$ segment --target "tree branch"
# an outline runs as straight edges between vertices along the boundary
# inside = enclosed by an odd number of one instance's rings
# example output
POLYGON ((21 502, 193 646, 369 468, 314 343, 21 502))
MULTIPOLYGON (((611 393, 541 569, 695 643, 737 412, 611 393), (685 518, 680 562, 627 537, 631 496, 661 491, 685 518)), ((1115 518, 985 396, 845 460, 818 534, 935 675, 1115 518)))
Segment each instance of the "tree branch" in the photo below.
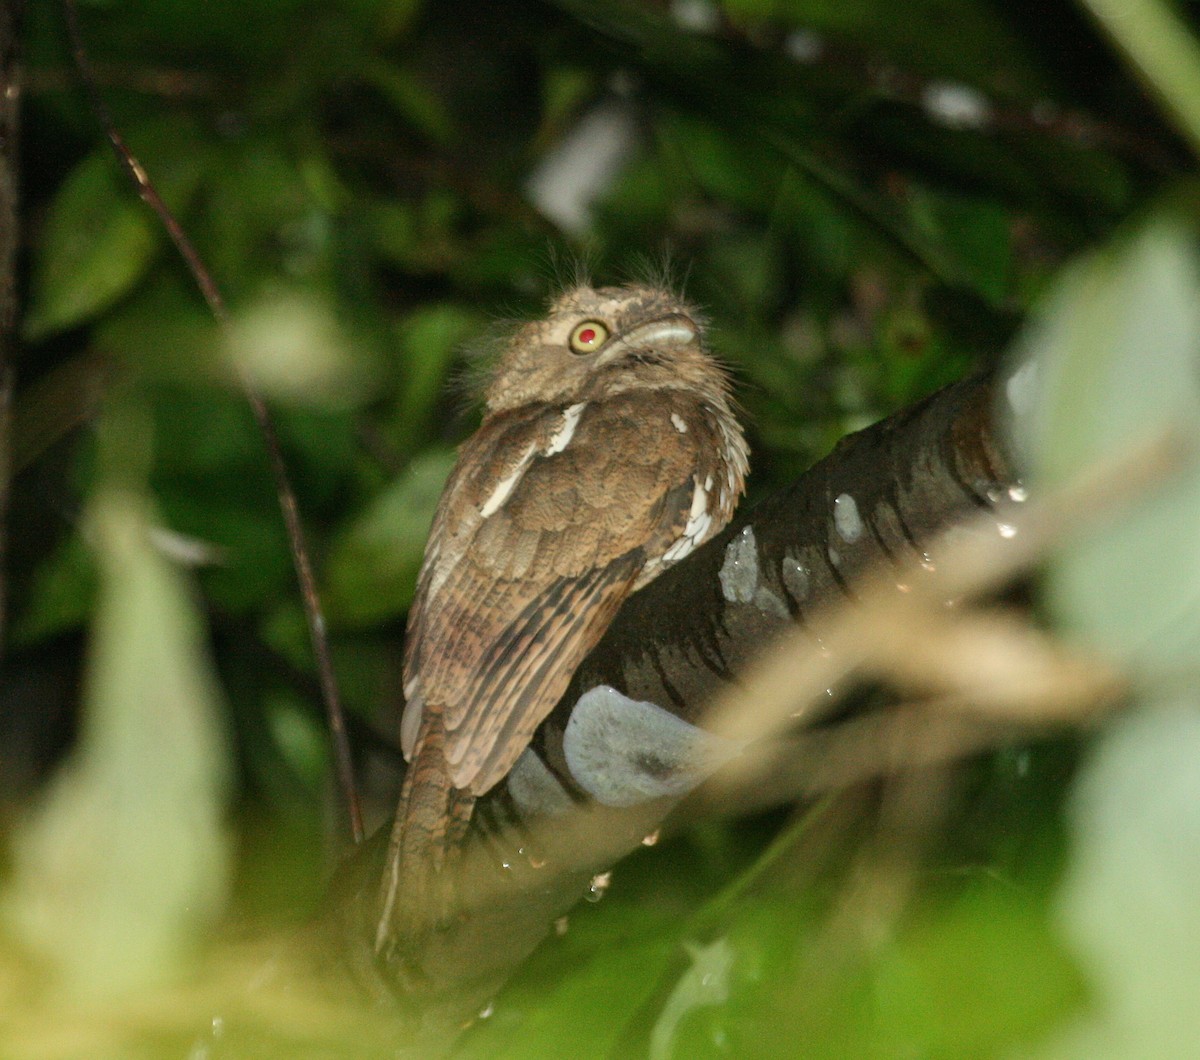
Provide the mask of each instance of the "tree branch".
POLYGON ((1004 497, 1016 476, 992 427, 993 389, 990 378, 978 376, 950 385, 916 405, 848 437, 792 485, 753 508, 740 513, 721 535, 631 599, 598 647, 580 667, 566 695, 539 735, 540 746, 551 748, 581 693, 599 684, 611 685, 629 697, 654 702, 694 723, 720 687, 745 670, 748 661, 791 622, 806 625, 813 616, 854 595, 854 581, 868 569, 916 561, 934 566, 926 551, 937 532, 1004 497), (755 571, 730 569, 736 563, 754 566, 755 571), (731 553, 732 542, 747 542, 731 553))
MULTIPOLYGON (((514 784, 517 772, 480 801, 462 865, 462 913, 415 956, 377 970, 368 955, 381 852, 375 843, 345 869, 335 899, 342 929, 351 932, 351 964, 377 991, 390 989, 419 1004, 426 1033, 447 1032, 493 993, 544 937, 552 921, 573 906, 596 874, 638 847, 678 803, 683 790, 656 794, 631 805, 598 806, 590 796, 594 778, 575 776, 564 737, 581 700, 605 685, 690 729, 710 703, 778 633, 800 624, 820 649, 819 615, 854 597, 855 580, 881 563, 932 574, 936 564, 924 551, 936 533, 991 504, 1015 486, 1014 474, 991 429, 993 386, 980 376, 945 388, 921 403, 848 438, 793 485, 742 515, 722 535, 629 600, 601 643, 579 669, 567 694, 536 735, 527 756, 525 779, 541 777, 542 787, 514 784), (564 802, 577 811, 556 817, 564 802)), ((642 747, 651 760, 658 748, 642 747)))

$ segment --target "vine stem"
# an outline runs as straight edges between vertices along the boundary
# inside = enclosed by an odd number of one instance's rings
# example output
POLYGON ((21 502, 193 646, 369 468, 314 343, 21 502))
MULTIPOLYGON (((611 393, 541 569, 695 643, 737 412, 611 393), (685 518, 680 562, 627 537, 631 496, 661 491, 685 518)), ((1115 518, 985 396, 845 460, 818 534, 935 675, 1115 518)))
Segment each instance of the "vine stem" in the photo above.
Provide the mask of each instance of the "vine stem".
MULTIPOLYGON (((241 387, 263 438, 299 584, 331 738, 338 783, 354 843, 361 843, 364 836, 361 807, 356 784, 344 712, 331 659, 326 624, 295 495, 287 471, 274 421, 264 400, 239 362, 237 366, 241 387)), ((126 144, 103 97, 80 28, 75 0, 63 0, 65 18, 74 60, 91 105, 119 161, 144 203, 154 212, 180 254, 210 310, 228 338, 232 322, 221 292, 203 259, 140 162, 126 144)))
POLYGON ((16 376, 15 360, 18 301, 17 260, 20 237, 19 218, 19 125, 22 81, 20 36, 24 12, 24 0, 0 0, 0 161, 0 659, 4 653, 7 638, 8 566, 8 513, 14 468, 12 457, 12 415, 16 376))

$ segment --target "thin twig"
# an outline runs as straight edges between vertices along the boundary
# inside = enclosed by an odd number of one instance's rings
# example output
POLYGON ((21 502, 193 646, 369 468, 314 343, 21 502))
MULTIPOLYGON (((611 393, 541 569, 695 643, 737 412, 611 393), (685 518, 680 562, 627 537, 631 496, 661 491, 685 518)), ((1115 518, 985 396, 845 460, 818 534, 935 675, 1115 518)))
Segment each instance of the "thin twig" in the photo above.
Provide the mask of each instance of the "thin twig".
POLYGON ((12 412, 15 384, 14 339, 18 305, 16 263, 20 232, 18 202, 19 113, 21 96, 20 33, 24 10, 23 0, 4 0, 0 9, 0 656, 3 655, 7 625, 7 523, 12 473, 12 412))
MULTIPOLYGON (((298 578, 333 746, 335 767, 354 842, 359 844, 364 836, 361 808, 355 779, 345 719, 332 664, 325 621, 294 492, 289 479, 273 420, 264 400, 239 364, 238 370, 245 395, 263 438, 298 578)), ((232 323, 219 289, 194 245, 158 192, 143 166, 126 145, 102 96, 80 30, 75 0, 62 0, 74 58, 92 106, 120 162, 145 203, 154 211, 183 259, 216 320, 228 334, 232 323)))

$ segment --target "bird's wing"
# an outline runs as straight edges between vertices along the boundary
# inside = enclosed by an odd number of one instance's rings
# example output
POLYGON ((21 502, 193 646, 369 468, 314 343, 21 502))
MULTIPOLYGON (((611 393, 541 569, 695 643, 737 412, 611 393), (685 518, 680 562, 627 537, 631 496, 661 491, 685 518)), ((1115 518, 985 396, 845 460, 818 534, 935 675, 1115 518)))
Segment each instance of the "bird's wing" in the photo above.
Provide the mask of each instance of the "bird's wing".
POLYGON ((508 772, 538 725, 562 695, 576 667, 596 643, 646 567, 697 527, 697 491, 708 474, 696 462, 715 443, 698 428, 684 436, 650 395, 629 394, 582 410, 569 445, 545 455, 555 423, 512 422, 487 425, 468 442, 439 511, 440 544, 424 567, 410 620, 405 679, 410 700, 404 725, 407 746, 416 738, 422 708, 435 707, 446 730, 446 754, 456 785, 481 795, 508 772), (507 487, 502 503, 489 505, 518 463, 522 471, 507 487), (489 467, 489 453, 507 453, 505 459, 489 467))

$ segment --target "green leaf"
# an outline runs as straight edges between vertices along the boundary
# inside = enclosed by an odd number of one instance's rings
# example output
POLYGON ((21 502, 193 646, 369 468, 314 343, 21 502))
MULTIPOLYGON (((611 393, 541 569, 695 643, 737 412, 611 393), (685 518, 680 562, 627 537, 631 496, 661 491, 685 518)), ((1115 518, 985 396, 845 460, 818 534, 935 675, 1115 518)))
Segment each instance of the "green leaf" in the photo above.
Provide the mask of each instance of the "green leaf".
POLYGON ((1170 4, 1157 0, 1081 0, 1082 6, 1088 9, 1121 48, 1165 106, 1173 115, 1179 128, 1191 141, 1193 153, 1200 150, 1200 52, 1194 35, 1170 4))
POLYGON ((1083 996, 1081 975, 1052 933, 1040 903, 1019 889, 990 885, 971 890, 932 917, 922 918, 882 953, 871 990, 878 1021, 877 1041, 897 1055, 905 1055, 904 1043, 910 1044, 919 1055, 948 1058, 995 1055, 1018 1043, 1031 1041, 1078 1006, 1083 996))
POLYGON ((338 196, 320 181, 315 188, 305 177, 308 169, 321 164, 298 155, 291 144, 270 137, 260 136, 225 143, 206 193, 205 227, 201 232, 210 269, 221 278, 232 299, 259 293, 265 278, 277 279, 282 275, 292 282, 318 282, 327 275, 335 245, 336 220, 325 199, 338 196))
POLYGON ((1094 985, 1092 1011, 1041 1056, 1060 1058, 1182 1057, 1193 1053, 1197 1035, 1195 984, 1200 978, 1200 912, 1195 901, 1195 883, 1200 867, 1200 784, 1200 710, 1193 690, 1175 690, 1162 700, 1143 702, 1114 721, 1095 743, 1077 781, 1071 804, 1071 854, 1059 898, 1060 921, 1094 985))
POLYGON ((454 142, 457 134, 452 118, 436 94, 414 72, 389 63, 378 61, 369 64, 364 72, 365 79, 376 88, 401 117, 425 135, 434 144, 446 146, 454 142))
POLYGON ((152 272, 138 290, 97 323, 94 333, 96 347, 139 375, 194 384, 205 382, 227 383, 230 372, 221 330, 197 292, 191 279, 181 271, 158 269, 152 272))
MULTIPOLYGON (((141 279, 164 238, 160 222, 140 200, 106 143, 81 161, 59 189, 51 205, 35 260, 28 312, 22 325, 27 340, 38 340, 91 319, 125 296, 141 279)), ((209 158, 205 146, 188 122, 152 122, 130 132, 127 138, 167 205, 178 213, 198 186, 209 158)))
MULTIPOLYGON (((174 530, 204 543, 212 549, 216 560, 201 573, 205 594, 222 608, 234 613, 254 613, 271 595, 294 588, 293 573, 284 530, 278 512, 265 503, 257 504, 253 498, 239 496, 240 491, 232 487, 218 498, 203 495, 204 491, 219 489, 218 480, 178 481, 168 485, 172 496, 164 496, 163 507, 174 530)), ((269 488, 263 478, 254 477, 247 484, 261 491, 269 488)))
POLYGON ((435 303, 416 310, 409 314, 399 327, 397 336, 403 369, 403 391, 394 419, 394 433, 397 445, 404 451, 419 439, 434 408, 452 362, 464 341, 479 327, 481 317, 476 313, 455 303, 435 303))
POLYGON ((326 572, 326 605, 330 620, 344 626, 365 626, 403 613, 411 601, 433 513, 454 459, 453 452, 442 449, 426 452, 349 524, 333 545, 326 572))
POLYGON ((140 279, 157 249, 159 239, 154 218, 124 184, 116 163, 106 149, 86 157, 65 182, 52 204, 34 271, 29 312, 23 321, 24 338, 35 341, 92 318, 127 293, 140 279))
POLYGON ((544 984, 536 997, 519 998, 513 990, 500 999, 491 1023, 483 1023, 456 1055, 465 1060, 476 1058, 491 1060, 523 1060, 530 1057, 602 1058, 620 1055, 618 1048, 632 1020, 652 996, 661 977, 680 954, 676 943, 671 938, 649 937, 598 950, 584 964, 550 984, 544 984))
POLYGON ((1113 460, 1128 459, 1144 445, 1171 435, 1190 448, 1186 467, 1165 482, 1152 482, 1148 467, 1142 495, 1118 516, 1091 519, 1053 564, 1047 580, 1053 606, 1065 623, 1148 678, 1193 671, 1200 644, 1200 467, 1200 381, 1200 262, 1192 233, 1179 222, 1159 218, 1110 251, 1075 267, 1061 280, 1040 320, 1020 344, 1021 360, 1006 384, 1015 414, 1014 430, 1038 486, 1059 485, 1113 460))
POLYGON ((736 955, 727 939, 719 939, 708 946, 690 944, 687 948, 693 963, 680 978, 663 1007, 651 1033, 649 1056, 651 1060, 670 1060, 672 1040, 679 1022, 692 1011, 703 1007, 719 1005, 728 1000, 730 970, 736 955))
POLYGON ((188 949, 198 942, 220 906, 227 878, 227 851, 222 818, 227 777, 219 695, 207 659, 205 639, 185 582, 148 541, 149 520, 142 499, 115 489, 99 495, 92 508, 91 528, 100 570, 99 601, 94 625, 81 735, 75 752, 13 842, 14 875, 3 905, 10 928, 51 968, 62 987, 75 996, 108 997, 134 991, 177 974, 188 949))
POLYGON ((955 265, 956 274, 993 304, 1002 304, 1009 294, 1013 270, 1010 225, 1008 214, 997 201, 939 192, 917 185, 910 189, 908 204, 913 225, 935 245, 940 246, 955 265))
POLYGON ((1011 22, 989 4, 959 0, 917 0, 904 4, 882 4, 874 0, 722 0, 718 4, 735 23, 755 24, 771 18, 834 41, 850 41, 873 54, 885 54, 903 63, 904 68, 964 78, 985 78, 1000 84, 1017 82, 1031 92, 1042 89, 1046 73, 1031 61, 1030 47, 1014 31, 1011 22), (954 32, 938 32, 938 27, 947 26, 953 18, 954 32))
POLYGON ((20 645, 32 644, 81 625, 85 620, 93 601, 95 590, 95 560, 79 534, 71 534, 41 563, 34 576, 28 608, 20 614, 14 625, 13 640, 20 645))

